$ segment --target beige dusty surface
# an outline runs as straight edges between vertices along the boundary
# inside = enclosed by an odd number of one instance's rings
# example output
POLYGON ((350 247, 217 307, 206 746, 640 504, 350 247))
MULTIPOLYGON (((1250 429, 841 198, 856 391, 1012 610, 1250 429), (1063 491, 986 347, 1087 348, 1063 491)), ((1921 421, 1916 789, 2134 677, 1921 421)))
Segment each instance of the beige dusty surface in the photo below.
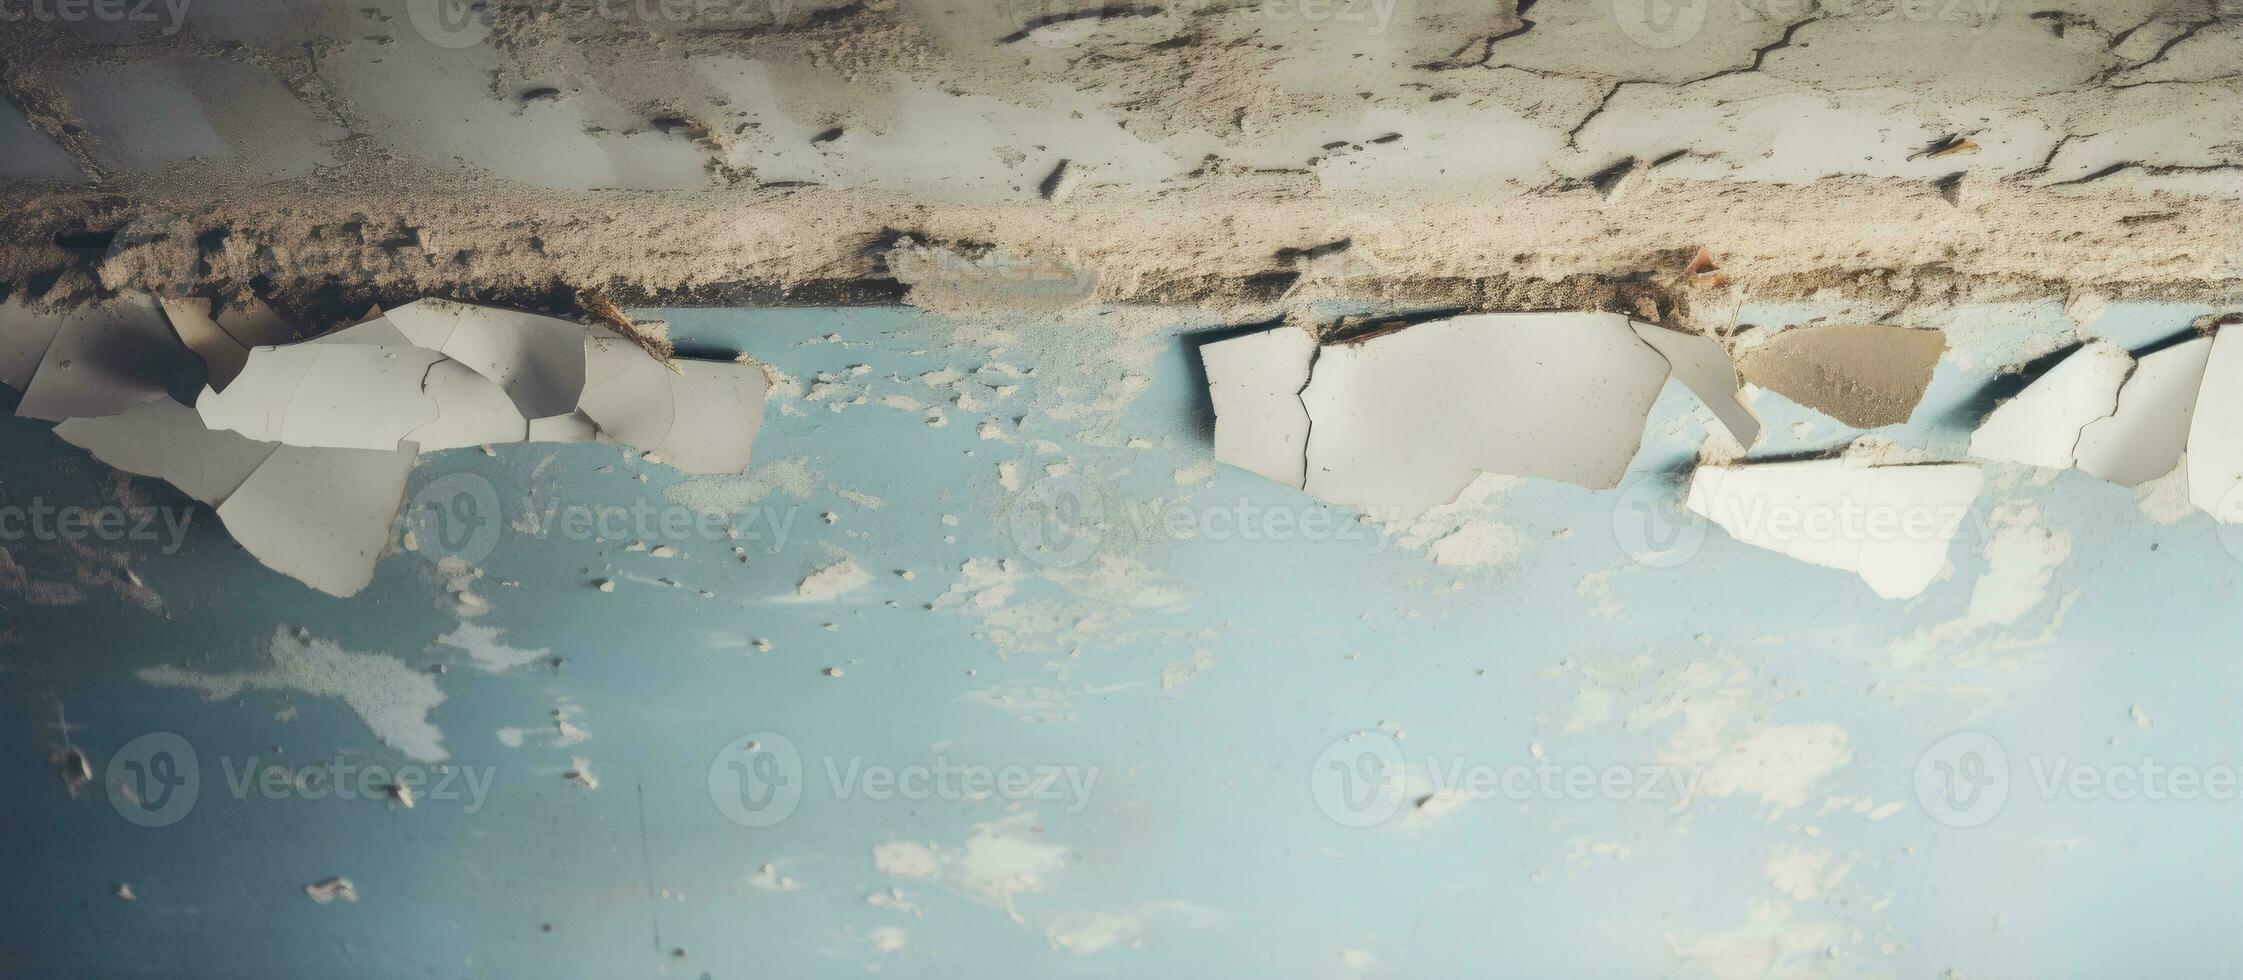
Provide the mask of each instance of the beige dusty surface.
POLYGON ((819 302, 912 299, 943 308, 1191 301, 1256 313, 1318 298, 1507 309, 1596 306, 1716 327, 1734 299, 1846 294, 1877 305, 2011 296, 2148 295, 2230 305, 2243 278, 2243 95, 2235 8, 2190 0, 2064 0, 2030 11, 1995 3, 1711 3, 1662 30, 1630 4, 1187 3, 1124 9, 1035 2, 661 5, 495 2, 487 19, 430 20, 432 5, 378 0, 345 8, 227 4, 193 8, 179 25, 24 23, 0 38, 0 82, 21 117, 0 122, 0 280, 41 302, 71 302, 130 282, 172 293, 260 290, 321 318, 428 293, 568 310, 576 288, 600 287, 623 303, 819 302), (1722 271, 1680 286, 1682 267, 1702 245, 1722 271), (892 254, 905 238, 943 247, 892 254))
POLYGON ((606 287, 624 302, 805 302, 892 297, 886 251, 900 225, 930 240, 1001 249, 991 262, 950 262, 920 274, 993 297, 1205 302, 1222 305, 1338 297, 1495 309, 1604 307, 1662 320, 1703 295, 1714 323, 1729 289, 1691 287, 1680 274, 1699 242, 1714 244, 1729 282, 1757 297, 1811 296, 1827 290, 1906 303, 2069 293, 2084 288, 2110 296, 2233 297, 2239 277, 2232 242, 2243 222, 2236 204, 2103 196, 2050 212, 2038 192, 1991 187, 1972 212, 1960 213, 1937 197, 1896 182, 1856 179, 1756 188, 1748 196, 1714 183, 1681 182, 1630 202, 1606 203, 1584 192, 1368 211, 1376 202, 1202 188, 1146 202, 1091 194, 1065 205, 920 205, 865 191, 638 193, 573 192, 445 193, 392 201, 345 193, 156 196, 127 205, 74 194, 13 204, 0 222, 0 273, 16 283, 51 278, 61 297, 132 284, 178 292, 270 281, 284 300, 343 313, 421 293, 564 304, 574 287, 606 287), (87 217, 124 230, 86 250, 42 244, 87 217), (1372 227, 1341 249, 1308 258, 1287 253, 1336 226, 1372 227))
POLYGON ((1881 325, 1834 324, 1780 332, 1740 355, 1738 369, 1744 379, 1825 413, 1852 427, 1869 428, 1906 422, 1920 400, 1946 344, 1942 333, 1881 325))

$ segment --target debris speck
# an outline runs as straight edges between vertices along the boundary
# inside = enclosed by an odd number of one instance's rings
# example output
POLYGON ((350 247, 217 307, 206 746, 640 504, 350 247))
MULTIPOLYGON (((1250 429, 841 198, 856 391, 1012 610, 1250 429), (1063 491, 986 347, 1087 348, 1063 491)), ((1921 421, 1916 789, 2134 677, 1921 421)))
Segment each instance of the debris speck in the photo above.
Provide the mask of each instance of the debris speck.
POLYGON ((73 746, 67 746, 55 754, 55 762, 61 779, 68 793, 74 798, 80 788, 88 784, 92 778, 90 764, 82 751, 73 746))
POLYGON ((324 905, 333 903, 338 900, 355 903, 358 899, 354 884, 350 879, 338 876, 328 878, 303 886, 307 896, 316 903, 324 905))

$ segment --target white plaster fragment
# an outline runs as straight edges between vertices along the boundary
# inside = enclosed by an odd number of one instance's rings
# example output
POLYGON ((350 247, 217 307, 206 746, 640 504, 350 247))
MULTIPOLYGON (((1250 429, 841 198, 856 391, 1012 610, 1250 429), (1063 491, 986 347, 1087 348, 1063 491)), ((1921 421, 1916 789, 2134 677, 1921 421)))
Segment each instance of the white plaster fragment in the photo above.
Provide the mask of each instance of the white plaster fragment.
POLYGON ((317 449, 280 446, 217 509, 218 516, 239 544, 264 564, 321 591, 341 597, 355 595, 371 581, 377 563, 389 544, 392 524, 401 505, 406 481, 418 453, 410 446, 397 450, 317 449))
POLYGON ((162 479, 189 496, 214 507, 222 504, 277 448, 274 443, 253 441, 232 432, 208 429, 195 411, 168 398, 160 398, 107 417, 66 419, 55 427, 56 436, 87 450, 104 463, 125 472, 162 479))
POLYGON ((2192 418, 2213 344, 2211 337, 2193 339, 2140 357, 2118 394, 2115 410, 2108 416, 2089 423, 2082 430, 2075 451, 2078 467, 2100 478, 2127 486, 2138 486, 2173 471, 2186 447, 2192 418))
POLYGON ((798 584, 795 594, 778 601, 807 603, 831 601, 870 582, 872 576, 851 559, 843 558, 819 567, 804 577, 798 584))
POLYGON ((1737 540, 1814 564, 1857 573, 1883 598, 1909 598, 1921 593, 1945 568, 1947 550, 1984 483, 1979 467, 1967 464, 1873 466, 1833 459, 1696 469, 1685 504, 1692 511, 1713 520, 1737 540))
POLYGON ((354 884, 350 879, 341 877, 331 877, 304 886, 304 892, 315 903, 325 905, 339 900, 354 903, 359 900, 354 884))
POLYGON ((1301 397, 1318 350, 1315 340, 1306 330, 1283 327, 1209 343, 1200 349, 1216 420, 1215 458, 1295 488, 1303 486, 1306 444, 1310 433, 1310 417, 1301 397))
POLYGON ((1348 505, 1399 507, 1412 512, 1451 500, 1481 472, 1549 478, 1595 488, 1615 486, 1640 443, 1644 418, 1668 372, 1668 362, 1634 334, 1625 316, 1593 314, 1484 314, 1423 323, 1353 343, 1322 348, 1302 399, 1314 423, 1309 433, 1306 490, 1320 499, 1348 505))
POLYGON ((1684 384, 1714 415, 1740 446, 1750 448, 1757 439, 1762 425, 1743 399, 1738 372, 1728 353, 1719 342, 1703 335, 1686 333, 1631 320, 1630 325, 1641 339, 1655 350, 1668 362, 1672 375, 1684 384))
POLYGON ((2222 523, 2243 523, 2243 422, 2243 364, 2243 325, 2230 324, 2215 334, 2189 430, 2187 454, 2190 501, 2222 523))
POLYGON ((1996 407, 1971 436, 1970 454, 1980 458, 2054 468, 2072 467, 2083 430, 2091 423, 2111 415, 2117 405, 2120 388, 2135 365, 2129 353, 2108 341, 2096 340, 2074 352, 2016 396, 1996 407))
POLYGON ((1645 418, 1667 376, 1679 377, 1742 446, 1755 442, 1761 425, 1741 398, 1738 375, 1724 347, 1710 338, 1668 330, 1607 313, 1475 314, 1417 323, 1318 347, 1302 331, 1286 326, 1211 343, 1201 349, 1217 417, 1217 458, 1336 503, 1415 514, 1453 500, 1481 473, 1557 479, 1596 489, 1616 485, 1640 444, 1645 418))

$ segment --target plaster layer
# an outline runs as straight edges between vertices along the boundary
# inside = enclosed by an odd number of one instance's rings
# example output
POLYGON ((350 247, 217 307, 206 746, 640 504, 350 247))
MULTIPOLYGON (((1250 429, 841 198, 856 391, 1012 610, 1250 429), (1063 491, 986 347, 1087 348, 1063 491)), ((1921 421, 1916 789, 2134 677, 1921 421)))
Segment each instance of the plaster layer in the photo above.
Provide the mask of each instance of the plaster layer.
POLYGON ((886 261, 903 238, 946 246, 976 261, 933 265, 936 275, 1008 275, 1042 306, 1054 301, 1253 302, 1331 297, 1508 308, 1605 307, 1672 322, 1693 300, 1676 275, 1700 246, 1711 248, 1726 281, 1774 299, 1844 292, 1963 300, 2032 292, 2232 296, 2239 278, 2243 114, 2233 7, 2188 0, 2068 1, 2030 12, 1996 5, 1710 3, 1666 27, 1630 15, 1631 5, 1184 3, 1122 8, 1022 2, 955 7, 916 2, 663 5, 499 2, 447 21, 429 5, 392 0, 334 10, 245 3, 192 7, 175 23, 25 22, 0 39, 0 85, 23 121, 0 117, 0 208, 0 280, 43 301, 74 302, 129 283, 170 292, 260 289, 318 310, 429 292, 566 309, 572 287, 603 286, 623 302, 831 302, 930 291, 886 261))

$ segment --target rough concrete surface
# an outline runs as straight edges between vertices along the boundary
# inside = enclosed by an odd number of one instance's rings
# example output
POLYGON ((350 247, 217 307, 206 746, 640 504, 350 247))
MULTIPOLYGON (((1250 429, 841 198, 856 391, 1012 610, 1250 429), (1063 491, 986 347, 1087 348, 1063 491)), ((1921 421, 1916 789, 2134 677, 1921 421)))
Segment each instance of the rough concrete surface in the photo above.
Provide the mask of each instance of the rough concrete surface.
POLYGON ((889 258, 906 238, 953 254, 935 273, 1024 286, 1037 302, 1189 301, 1254 305, 1331 298, 1498 308, 1602 306, 1674 322, 1729 296, 1678 274, 1699 247, 1710 249, 1729 288, 1770 299, 1828 294, 1950 299, 2069 294, 2234 296, 2243 241, 2242 8, 2227 0, 2062 0, 2030 9, 1999 0, 1519 3, 1281 0, 1094 6, 1056 0, 667 3, 498 1, 476 11, 420 0, 343 5, 209 2, 116 22, 25 19, 0 36, 9 111, 0 120, 0 280, 34 298, 69 302, 131 282, 172 293, 261 290, 317 314, 428 293, 566 308, 575 287, 600 286, 626 302, 807 301, 892 298, 908 288, 889 258))

